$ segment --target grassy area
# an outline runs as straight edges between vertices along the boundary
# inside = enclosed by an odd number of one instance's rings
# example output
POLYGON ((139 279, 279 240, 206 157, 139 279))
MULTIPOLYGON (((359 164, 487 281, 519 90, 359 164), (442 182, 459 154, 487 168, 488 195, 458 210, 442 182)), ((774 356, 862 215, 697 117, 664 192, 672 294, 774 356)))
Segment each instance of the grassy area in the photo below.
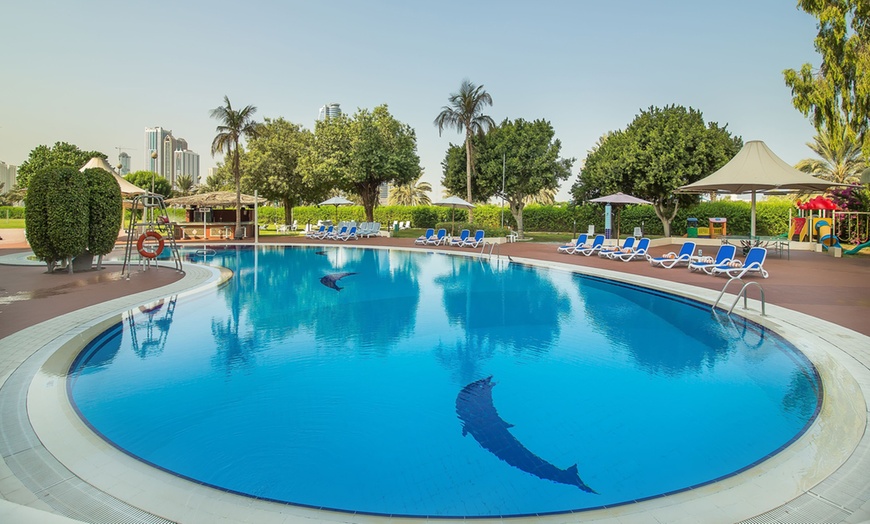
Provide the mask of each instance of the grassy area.
POLYGON ((0 218, 0 229, 25 229, 25 219, 10 219, 0 218))

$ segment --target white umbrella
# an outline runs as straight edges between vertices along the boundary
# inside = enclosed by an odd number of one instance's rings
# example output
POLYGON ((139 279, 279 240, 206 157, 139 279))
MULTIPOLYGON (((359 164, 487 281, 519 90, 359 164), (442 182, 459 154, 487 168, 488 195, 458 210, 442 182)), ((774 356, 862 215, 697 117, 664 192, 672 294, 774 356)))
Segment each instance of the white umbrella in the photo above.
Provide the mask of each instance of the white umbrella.
POLYGON ((455 209, 458 208, 470 209, 476 206, 456 196, 451 196, 442 201, 434 203, 434 205, 452 208, 452 218, 451 235, 454 235, 455 215, 455 209))
POLYGON ((136 186, 115 173, 114 169, 110 166, 106 160, 100 157, 93 157, 80 169, 81 172, 91 168, 100 168, 112 174, 119 186, 123 197, 127 197, 139 194, 145 194, 147 191, 136 186))
POLYGON ((334 205, 336 209, 336 223, 338 220, 338 215, 337 210, 339 205, 350 205, 355 203, 345 198, 340 196, 336 196, 329 199, 320 203, 319 205, 334 205))
POLYGON ((736 193, 751 193, 751 237, 756 237, 756 193, 769 191, 778 193, 804 191, 823 191, 831 187, 849 185, 824 180, 798 170, 789 165, 772 152, 762 141, 749 141, 743 147, 731 160, 714 173, 696 182, 681 187, 675 192, 684 193, 708 193, 713 192, 736 193))
MULTIPOLYGON (((589 200, 591 202, 613 204, 651 204, 653 203, 621 192, 618 192, 613 194, 589 200)), ((619 225, 620 221, 620 212, 618 209, 617 224, 617 242, 620 235, 620 229, 619 225)), ((606 231, 608 239, 609 237, 609 231, 606 231)))

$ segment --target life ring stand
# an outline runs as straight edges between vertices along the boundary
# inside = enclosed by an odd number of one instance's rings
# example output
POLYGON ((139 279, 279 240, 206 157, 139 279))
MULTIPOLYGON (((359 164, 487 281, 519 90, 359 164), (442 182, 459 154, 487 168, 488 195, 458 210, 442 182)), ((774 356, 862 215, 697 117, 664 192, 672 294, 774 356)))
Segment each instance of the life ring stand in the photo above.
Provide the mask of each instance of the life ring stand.
POLYGON ((137 249, 140 255, 146 258, 152 259, 155 258, 161 254, 164 248, 165 242, 163 237, 158 232, 151 230, 153 231, 147 231, 139 236, 137 243, 137 249), (150 251, 145 248, 144 244, 147 238, 157 239, 158 245, 155 251, 150 251))

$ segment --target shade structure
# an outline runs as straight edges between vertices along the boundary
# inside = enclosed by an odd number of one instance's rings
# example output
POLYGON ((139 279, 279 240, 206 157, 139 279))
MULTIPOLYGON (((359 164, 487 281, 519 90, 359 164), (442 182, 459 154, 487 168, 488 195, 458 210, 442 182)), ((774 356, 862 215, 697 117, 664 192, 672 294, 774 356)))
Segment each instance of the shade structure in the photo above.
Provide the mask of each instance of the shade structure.
POLYGON ((455 209, 457 208, 470 209, 476 206, 456 196, 450 196, 442 201, 434 203, 434 205, 452 208, 451 217, 451 235, 454 235, 455 219, 455 209))
POLYGON ((320 203, 319 205, 334 205, 336 209, 336 222, 338 222, 338 215, 337 210, 339 205, 351 205, 355 203, 345 198, 340 196, 336 196, 329 199, 320 203))
POLYGON ((96 168, 103 169, 112 174, 120 188, 122 197, 131 197, 140 194, 145 194, 147 191, 134 185, 118 175, 105 159, 98 157, 93 157, 79 170, 82 172, 87 169, 96 168))
MULTIPOLYGON (((165 203, 173 205, 205 207, 228 206, 235 206, 236 202, 236 193, 232 191, 221 191, 217 192, 201 193, 186 196, 167 199, 165 203)), ((250 195, 241 194, 241 205, 254 205, 254 203, 264 203, 268 200, 264 198, 256 198, 250 195)))
POLYGON ((706 193, 717 192, 738 194, 743 193, 751 193, 751 227, 750 236, 756 237, 756 194, 768 192, 782 193, 804 191, 823 191, 831 187, 844 186, 849 185, 824 180, 795 169, 777 156, 761 141, 748 141, 734 158, 712 174, 698 181, 680 187, 676 192, 683 193, 706 193))
MULTIPOLYGON (((588 200, 589 202, 613 204, 652 204, 651 202, 620 192, 618 192, 613 194, 588 200)), ((620 235, 620 210, 618 207, 617 214, 617 233, 616 238, 619 239, 620 235)), ((609 232, 606 227, 606 233, 610 233, 609 232)), ((609 234, 607 236, 609 239, 609 234)))

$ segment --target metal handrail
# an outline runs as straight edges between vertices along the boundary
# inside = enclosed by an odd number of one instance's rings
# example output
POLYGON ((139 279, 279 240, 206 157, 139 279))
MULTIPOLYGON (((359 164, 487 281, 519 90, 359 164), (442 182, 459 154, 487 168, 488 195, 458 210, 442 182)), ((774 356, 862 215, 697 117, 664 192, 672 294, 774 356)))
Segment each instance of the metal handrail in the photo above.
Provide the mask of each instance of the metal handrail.
POLYGON ((733 281, 740 281, 743 285, 737 295, 734 302, 728 310, 728 314, 730 315, 742 295, 744 300, 744 304, 743 309, 748 309, 748 305, 747 288, 753 285, 759 288, 761 295, 761 312, 762 316, 766 316, 766 304, 763 287, 759 283, 754 281, 746 282, 738 277, 733 277, 724 285, 712 308, 715 312, 715 310, 721 300, 727 289, 733 281))

